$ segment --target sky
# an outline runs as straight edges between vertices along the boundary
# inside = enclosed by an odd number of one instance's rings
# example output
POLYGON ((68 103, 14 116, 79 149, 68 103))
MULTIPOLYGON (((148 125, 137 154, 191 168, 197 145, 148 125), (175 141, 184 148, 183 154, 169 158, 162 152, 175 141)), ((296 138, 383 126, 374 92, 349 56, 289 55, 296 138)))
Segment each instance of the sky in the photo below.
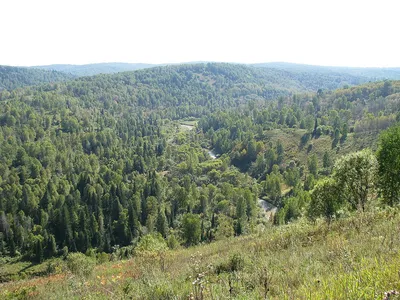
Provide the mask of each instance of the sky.
POLYGON ((200 0, 126 0, 96 0, 0 0, 0 65, 27 66, 57 64, 82 64, 106 62, 151 63, 174 63, 196 61, 209 61, 247 63, 270 62, 288 62, 318 65, 364 67, 400 67, 400 48, 398 12, 400 8, 400 1, 394 0, 365 1, 353 0, 266 0, 262 1, 250 0, 200 0))

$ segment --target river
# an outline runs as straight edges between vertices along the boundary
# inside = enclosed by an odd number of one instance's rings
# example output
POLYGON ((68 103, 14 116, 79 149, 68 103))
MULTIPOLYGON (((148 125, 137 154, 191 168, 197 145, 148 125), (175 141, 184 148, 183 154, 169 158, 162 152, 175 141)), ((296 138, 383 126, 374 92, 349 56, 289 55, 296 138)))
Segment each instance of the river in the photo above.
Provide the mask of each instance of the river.
POLYGON ((265 217, 269 220, 271 220, 276 213, 277 211, 277 207, 276 207, 270 203, 262 199, 258 198, 258 202, 261 207, 263 210, 265 214, 265 217))
POLYGON ((207 152, 211 158, 212 159, 216 159, 217 158, 217 154, 213 151, 215 150, 208 150, 208 152, 207 152))

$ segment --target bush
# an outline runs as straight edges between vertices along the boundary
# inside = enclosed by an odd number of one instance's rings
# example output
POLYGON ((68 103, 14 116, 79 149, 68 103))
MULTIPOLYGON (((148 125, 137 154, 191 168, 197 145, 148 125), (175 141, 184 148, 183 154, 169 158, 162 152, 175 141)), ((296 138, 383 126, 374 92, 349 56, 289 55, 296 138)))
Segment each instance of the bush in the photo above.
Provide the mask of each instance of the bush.
POLYGON ((97 257, 97 263, 100 264, 105 263, 110 261, 110 259, 109 254, 108 254, 104 252, 100 252, 102 253, 98 253, 96 259, 97 257))
POLYGON ((59 274, 63 272, 64 270, 64 265, 62 261, 58 259, 54 259, 56 260, 51 260, 47 262, 47 266, 46 271, 48 275, 53 274, 59 274))
POLYGON ((95 260, 81 253, 70 253, 67 258, 67 266, 71 273, 77 276, 86 278, 90 276, 92 273, 95 266, 95 260))
POLYGON ((139 242, 138 243, 136 248, 135 249, 135 253, 138 254, 138 253, 143 254, 154 254, 160 252, 166 251, 168 248, 167 244, 163 238, 159 233, 154 233, 156 234, 150 234, 143 236, 139 242))
POLYGON ((174 234, 170 234, 168 237, 167 242, 167 246, 168 244, 169 249, 177 249, 180 245, 180 244, 178 240, 174 234))
POLYGON ((226 272, 227 273, 231 273, 239 271, 243 269, 244 265, 244 260, 242 256, 238 253, 236 253, 231 256, 227 262, 224 262, 216 266, 215 272, 218 274, 226 272))

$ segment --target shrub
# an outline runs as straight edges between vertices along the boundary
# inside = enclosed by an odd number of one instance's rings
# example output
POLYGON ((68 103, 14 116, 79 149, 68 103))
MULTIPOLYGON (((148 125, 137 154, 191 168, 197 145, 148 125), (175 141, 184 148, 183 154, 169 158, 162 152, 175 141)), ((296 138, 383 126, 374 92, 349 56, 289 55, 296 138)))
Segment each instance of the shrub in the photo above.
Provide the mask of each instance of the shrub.
POLYGON ((150 234, 143 236, 139 242, 138 243, 136 248, 135 249, 135 253, 138 254, 138 253, 143 254, 147 253, 149 254, 161 252, 165 251, 169 248, 168 247, 165 241, 162 236, 158 233, 154 233, 156 234, 150 234))
POLYGON ((51 260, 47 262, 47 266, 46 270, 47 274, 59 274, 63 272, 64 268, 63 262, 61 260, 57 259, 53 260, 51 260))
POLYGON ((171 249, 176 249, 178 248, 180 244, 178 240, 174 234, 170 234, 168 237, 167 242, 168 247, 171 249))
POLYGON ((97 263, 100 264, 104 263, 109 262, 110 259, 109 254, 108 254, 104 252, 100 252, 102 253, 98 253, 96 259, 97 259, 97 263))
POLYGON ((231 273, 239 271, 243 269, 244 265, 244 260, 242 256, 238 253, 236 253, 231 256, 227 262, 224 262, 216 266, 215 271, 218 274, 226 272, 227 273, 231 273))
POLYGON ((70 253, 67 258, 67 266, 71 273, 77 276, 82 277, 89 277, 93 271, 95 264, 95 260, 81 253, 70 253))

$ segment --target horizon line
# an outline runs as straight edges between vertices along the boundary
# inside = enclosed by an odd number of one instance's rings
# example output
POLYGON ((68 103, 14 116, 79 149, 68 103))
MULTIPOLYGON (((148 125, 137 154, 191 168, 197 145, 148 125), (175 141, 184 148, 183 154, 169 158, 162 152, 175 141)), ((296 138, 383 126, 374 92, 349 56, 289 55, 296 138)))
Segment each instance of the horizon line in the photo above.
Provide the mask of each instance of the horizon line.
POLYGON ((114 61, 87 63, 79 64, 81 63, 61 63, 26 65, 18 65, 0 64, 0 66, 16 67, 23 68, 47 67, 54 66, 86 66, 90 65, 113 64, 141 65, 159 66, 176 65, 190 64, 213 63, 224 63, 231 64, 248 65, 275 64, 281 64, 302 66, 311 67, 339 68, 344 68, 367 69, 399 69, 400 66, 389 67, 387 66, 380 67, 374 66, 360 66, 338 65, 330 65, 302 63, 295 62, 281 61, 269 61, 249 63, 239 62, 213 61, 203 60, 205 61, 200 60, 196 61, 172 62, 157 63, 139 62, 130 62, 114 61))

